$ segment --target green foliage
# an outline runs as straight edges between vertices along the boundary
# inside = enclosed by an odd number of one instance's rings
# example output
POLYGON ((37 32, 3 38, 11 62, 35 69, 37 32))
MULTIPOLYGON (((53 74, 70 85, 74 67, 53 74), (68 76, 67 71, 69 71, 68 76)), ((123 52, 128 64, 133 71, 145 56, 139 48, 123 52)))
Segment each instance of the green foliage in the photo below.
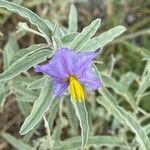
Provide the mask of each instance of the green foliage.
MULTIPOLYGON (((118 18, 125 15, 118 11, 122 6, 120 2, 113 1, 106 2, 108 7, 106 12, 107 18, 102 24, 99 18, 93 21, 87 26, 83 28, 81 32, 76 32, 81 30, 80 25, 82 19, 74 4, 70 6, 69 17, 62 17, 61 8, 59 13, 58 9, 61 5, 62 10, 68 6, 67 0, 63 2, 57 1, 46 3, 40 0, 31 2, 29 1, 15 1, 11 2, 3 0, 0 0, 0 8, 5 8, 11 12, 8 12, 4 9, 0 9, 0 13, 4 14, 4 20, 0 18, 0 22, 6 23, 9 16, 11 19, 12 12, 17 13, 28 21, 29 25, 26 23, 18 23, 18 29, 16 33, 10 33, 2 51, 3 57, 3 71, 0 75, 0 105, 5 114, 5 101, 14 95, 19 109, 22 115, 25 120, 20 129, 20 133, 24 137, 16 138, 16 132, 13 136, 4 131, 1 136, 16 149, 21 150, 33 149, 46 150, 50 149, 57 150, 70 150, 85 149, 90 150, 92 145, 93 150, 105 146, 111 149, 133 149, 150 150, 150 140, 149 136, 150 132, 149 113, 149 98, 150 94, 149 90, 150 86, 150 64, 149 60, 150 56, 149 47, 149 29, 138 31, 142 24, 147 24, 147 20, 131 28, 129 25, 127 33, 118 38, 127 29, 123 26, 119 24, 118 18), (56 99, 52 91, 52 81, 44 75, 35 75, 32 71, 34 65, 42 63, 52 56, 59 47, 67 47, 79 51, 94 51, 100 48, 104 48, 104 52, 102 56, 93 61, 93 66, 98 78, 103 81, 103 87, 96 92, 86 91, 85 93, 86 101, 80 103, 72 101, 67 91, 60 100, 56 99), (23 35, 28 36, 28 34, 35 35, 40 39, 37 44, 33 44, 33 36, 31 42, 27 41, 31 46, 24 48, 20 43, 23 39, 23 35), (61 21, 57 23, 55 15, 60 13, 61 21), (46 19, 43 19, 31 10, 36 10, 42 18, 45 14, 46 19), (68 27, 61 26, 60 22, 68 24, 68 27), (101 31, 108 30, 99 34, 99 27, 101 23, 101 31), (38 27, 38 31, 34 30, 34 26, 38 27), (46 16, 49 13, 54 17, 46 16), (104 60, 102 65, 99 59, 104 60), (115 26, 109 30, 108 26, 110 27, 115 26), (43 39, 47 42, 43 44, 43 39), (115 56, 110 57, 111 53, 115 56), (44 12, 42 7, 46 8, 44 12), (24 34, 20 35, 23 30, 24 34), (137 37, 141 37, 140 41, 137 37), (110 42, 111 46, 107 46, 110 42)), ((141 7, 140 5, 133 11, 137 11, 141 7)), ((148 13, 148 9, 145 9, 146 13, 148 13)))
POLYGON ((74 39, 69 46, 69 48, 77 50, 81 50, 82 46, 84 46, 90 39, 95 33, 100 25, 101 20, 99 19, 97 19, 94 21, 88 26, 83 29, 82 32, 77 35, 74 39))
POLYGON ((93 50, 97 49, 101 47, 101 48, 105 46, 105 45, 113 40, 125 31, 127 29, 123 26, 119 26, 115 27, 106 32, 103 33, 98 36, 93 38, 82 47, 82 49, 87 51, 89 50, 93 50))
POLYGON ((3 107, 4 105, 4 103, 6 99, 6 95, 7 89, 4 88, 4 85, 1 84, 2 90, 0 92, 0 106, 3 107))
POLYGON ((16 40, 15 34, 10 34, 9 39, 4 48, 4 55, 3 59, 4 63, 4 70, 8 69, 8 68, 11 63, 10 62, 13 57, 15 54, 16 53, 18 52, 19 48, 18 44, 16 40))
POLYGON ((104 89, 100 91, 102 94, 104 98, 104 99, 102 102, 99 98, 98 102, 99 102, 105 106, 106 108, 107 106, 108 111, 109 111, 116 116, 119 121, 121 121, 121 123, 124 123, 125 122, 131 129, 136 135, 137 142, 140 143, 139 145, 141 149, 148 150, 149 148, 150 142, 146 134, 143 129, 136 120, 136 118, 118 106, 118 105, 115 99, 107 90, 104 89))
POLYGON ((16 4, 3 0, 0 0, 0 7, 6 8, 11 11, 14 12, 18 13, 20 15, 28 20, 29 20, 29 22, 38 27, 39 31, 40 31, 46 35, 49 36, 53 35, 52 34, 52 32, 48 26, 45 22, 44 20, 43 20, 37 15, 33 12, 26 8, 16 4))
MULTIPOLYGON (((47 48, 46 46, 45 48, 43 44, 35 44, 37 45, 33 45, 27 48, 21 50, 16 53, 14 57, 11 57, 13 58, 9 60, 11 60, 10 63, 11 64, 15 63, 17 61, 23 60, 23 59, 32 54, 39 50, 41 50, 47 48)), ((15 44, 10 44, 13 45, 15 44)))
MULTIPOLYGON (((117 146, 128 149, 128 146, 122 141, 118 138, 117 137, 107 136, 94 136, 92 137, 93 136, 89 137, 87 145, 89 146, 90 145, 94 145, 94 147, 98 148, 104 146, 112 147, 117 146)), ((56 145, 57 146, 53 149, 55 150, 59 150, 63 149, 68 150, 74 150, 80 148, 81 142, 81 137, 77 137, 73 138, 66 140, 59 145, 60 146, 56 145)))
POLYGON ((150 68, 149 70, 150 66, 150 62, 148 61, 143 74, 142 78, 140 82, 139 88, 138 89, 136 95, 140 95, 146 91, 150 85, 150 68))
POLYGON ((35 103, 34 102, 33 108, 30 114, 26 119, 20 130, 20 134, 25 134, 30 131, 30 130, 34 128, 34 127, 39 121, 43 116, 45 112, 46 112, 49 107, 50 109, 51 104, 54 99, 54 97, 51 92, 50 93, 51 88, 50 84, 49 79, 47 79, 44 86, 43 87, 39 96, 39 97, 35 103))
POLYGON ((81 130, 82 140, 82 148, 84 149, 87 143, 88 139, 89 128, 88 121, 88 114, 85 106, 85 102, 80 103, 78 102, 74 102, 72 99, 72 103, 75 109, 75 112, 78 119, 80 123, 81 130))
POLYGON ((126 100, 132 107, 133 109, 137 109, 137 108, 134 98, 131 94, 132 93, 129 93, 126 89, 126 87, 124 87, 124 84, 121 84, 116 81, 114 81, 116 80, 106 75, 102 75, 102 78, 105 86, 108 87, 112 88, 115 92, 116 93, 119 95, 123 96, 126 100))
POLYGON ((16 139, 16 138, 11 135, 7 133, 2 133, 2 137, 4 138, 18 150, 23 150, 32 149, 32 147, 30 145, 26 144, 21 140, 16 139))
POLYGON ((47 77, 43 77, 43 78, 38 79, 34 81, 29 84, 28 84, 27 88, 28 90, 35 89, 41 89, 44 85, 46 78, 47 77))
POLYGON ((3 81, 8 80, 16 76, 22 72, 27 70, 33 66, 45 60, 46 58, 51 56, 51 51, 49 50, 41 50, 43 51, 38 51, 33 54, 34 55, 30 55, 27 57, 23 58, 19 58, 16 62, 11 65, 10 66, 6 71, 1 74, 0 75, 0 81, 3 81))
POLYGON ((73 5, 71 5, 69 16, 69 24, 68 22, 69 26, 69 31, 72 32, 77 32, 78 27, 77 22, 78 21, 77 18, 77 11, 75 6, 73 5))
POLYGON ((149 139, 143 129, 136 120, 138 120, 131 115, 125 111, 121 108, 118 108, 120 113, 123 117, 125 122, 131 129, 136 135, 137 142, 139 143, 139 147, 144 150, 146 150, 150 149, 150 143, 149 139))

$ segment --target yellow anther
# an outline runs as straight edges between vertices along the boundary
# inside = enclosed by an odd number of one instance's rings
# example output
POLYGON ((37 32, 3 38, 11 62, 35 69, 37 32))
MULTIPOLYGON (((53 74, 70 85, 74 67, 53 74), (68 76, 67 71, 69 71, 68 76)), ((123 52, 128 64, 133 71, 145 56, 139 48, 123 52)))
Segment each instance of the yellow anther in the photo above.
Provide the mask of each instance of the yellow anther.
POLYGON ((76 101, 80 101, 84 100, 84 96, 83 89, 81 85, 77 79, 75 77, 71 76, 69 78, 70 92, 73 99, 74 101, 78 100, 76 101))

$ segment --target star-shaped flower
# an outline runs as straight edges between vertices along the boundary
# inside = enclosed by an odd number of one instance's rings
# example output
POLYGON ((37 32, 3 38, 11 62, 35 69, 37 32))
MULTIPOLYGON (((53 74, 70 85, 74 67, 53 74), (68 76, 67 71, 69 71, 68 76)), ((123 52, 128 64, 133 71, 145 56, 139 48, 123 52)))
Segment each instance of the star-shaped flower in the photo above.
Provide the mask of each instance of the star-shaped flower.
POLYGON ((59 48, 52 58, 50 60, 48 64, 42 65, 36 65, 35 67, 35 71, 37 72, 41 72, 49 76, 54 80, 53 85, 52 87, 55 95, 58 97, 62 96, 65 90, 69 87, 71 96, 72 96, 73 100, 81 101, 84 100, 84 96, 83 85, 84 85, 90 90, 95 90, 102 86, 101 81, 98 80, 93 70, 92 69, 92 60, 96 57, 98 53, 96 52, 76 52, 70 49, 66 48, 59 48))

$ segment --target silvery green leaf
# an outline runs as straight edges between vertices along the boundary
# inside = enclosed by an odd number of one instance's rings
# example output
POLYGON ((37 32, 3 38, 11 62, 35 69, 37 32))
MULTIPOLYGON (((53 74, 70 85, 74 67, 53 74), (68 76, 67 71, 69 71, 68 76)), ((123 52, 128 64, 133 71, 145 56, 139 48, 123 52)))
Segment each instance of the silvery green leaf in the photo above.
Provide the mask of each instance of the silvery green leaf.
POLYGON ((150 124, 147 125, 143 127, 143 128, 145 132, 146 134, 147 132, 147 136, 150 132, 150 124))
POLYGON ((130 92, 126 91, 126 87, 123 86, 125 85, 118 83, 120 82, 118 82, 113 78, 103 74, 102 77, 103 82, 106 87, 110 87, 111 88, 118 94, 124 97, 125 97, 125 98, 130 105, 131 105, 133 109, 137 109, 136 102, 135 104, 135 99, 130 92))
POLYGON ((65 35, 61 40, 64 45, 67 46, 72 42, 77 35, 77 33, 72 33, 65 35))
POLYGON ((75 110, 76 115, 79 121, 81 130, 82 142, 82 148, 84 149, 87 143, 88 139, 89 130, 88 119, 88 115, 85 104, 84 100, 83 102, 76 102, 72 100, 71 100, 75 110))
POLYGON ((32 45, 26 48, 24 48, 17 52, 15 53, 17 54, 13 55, 12 59, 9 60, 11 60, 10 63, 11 64, 12 64, 17 61, 19 61, 27 57, 27 56, 32 54, 39 50, 41 50, 47 48, 48 50, 48 47, 44 44, 34 44, 36 45, 32 45))
POLYGON ((33 103, 37 100, 37 97, 33 96, 32 97, 30 96, 31 97, 27 96, 22 96, 18 94, 18 101, 22 102, 33 103))
POLYGON ((103 83, 106 87, 110 87, 111 88, 118 94, 124 97, 127 101, 132 107, 133 109, 137 109, 136 102, 135 104, 135 99, 131 93, 125 90, 127 89, 123 86, 125 85, 120 84, 113 78, 107 75, 103 74, 102 73, 102 77, 101 76, 97 68, 98 67, 94 67, 98 76, 99 80, 101 80, 101 77, 103 82, 103 83))
POLYGON ((41 89, 44 85, 46 78, 45 76, 41 78, 34 81, 29 84, 28 84, 27 88, 28 90, 37 89, 41 89))
POLYGON ((63 43, 62 42, 59 38, 55 37, 52 37, 53 44, 54 48, 54 50, 56 50, 61 47, 63 47, 63 43))
MULTIPOLYGON (((113 147, 117 146, 127 148, 125 149, 129 149, 129 146, 127 145, 117 137, 109 136, 90 136, 88 140, 88 141, 87 145, 90 146, 92 145, 98 149, 100 147, 105 146, 109 147, 113 147)), ((82 137, 80 136, 78 137, 76 137, 68 139, 62 142, 60 143, 62 144, 57 144, 57 142, 55 146, 54 144, 54 150, 75 150, 80 149, 81 141, 82 137)))
POLYGON ((21 114, 22 114, 26 117, 29 115, 30 111, 30 104, 26 102, 22 102, 20 99, 23 97, 19 96, 21 97, 18 96, 16 97, 18 106, 21 112, 21 114))
MULTIPOLYGON (((3 107, 6 99, 7 89, 6 90, 5 88, 1 90, 0 93, 0 107, 3 107)), ((4 86, 3 85, 3 87, 4 87, 4 86)))
MULTIPOLYGON (((54 122, 56 116, 59 108, 59 101, 55 100, 57 101, 53 100, 55 101, 52 101, 51 107, 49 111, 47 113, 47 121, 48 119, 50 129, 52 129, 54 122)), ((26 134, 25 133, 23 140, 24 138, 24 141, 28 142, 34 134, 39 127, 42 122, 42 120, 40 120, 31 131, 26 134)))
POLYGON ((19 48, 18 44, 16 40, 16 35, 15 34, 11 34, 10 33, 9 38, 4 48, 4 55, 3 59, 4 65, 4 70, 8 69, 8 68, 10 64, 10 62, 13 56, 18 52, 19 48))
POLYGON ((56 37, 60 39, 67 35, 68 33, 67 29, 64 27, 58 27, 56 28, 55 37, 56 37))
POLYGON ((17 13, 26 19, 31 23, 36 26, 37 26, 37 27, 39 30, 40 31, 49 37, 50 36, 52 35, 52 32, 48 25, 36 14, 30 10, 24 7, 8 1, 2 0, 0 0, 0 7, 5 8, 13 12, 17 13))
POLYGON ((66 102, 67 110, 67 114, 69 121, 69 122, 71 126, 72 132, 75 134, 77 131, 79 124, 78 123, 78 119, 74 112, 74 108, 71 101, 69 100, 71 99, 67 99, 66 102))
POLYGON ((8 141, 12 146, 18 150, 30 150, 33 148, 31 146, 25 143, 21 140, 17 139, 13 136, 7 133, 2 133, 2 137, 8 141))
POLYGON ((0 75, 0 81, 3 81, 8 80, 16 76, 22 72, 27 70, 33 66, 43 61, 48 57, 50 57, 52 52, 49 50, 41 50, 43 51, 35 52, 34 54, 27 57, 23 59, 17 61, 10 66, 6 71, 1 74, 0 75))
MULTIPOLYGON (((13 86, 12 87, 13 90, 22 95, 25 95, 30 97, 31 96, 38 97, 39 93, 38 91, 32 90, 28 90, 25 85, 22 85, 16 82, 12 82, 13 86)), ((47 79, 43 80, 46 81, 46 80, 47 79)), ((44 81, 44 83, 45 83, 45 82, 44 81)))
POLYGON ((38 75, 30 76, 18 76, 13 79, 13 82, 17 84, 17 83, 22 82, 23 82, 24 85, 27 85, 32 82, 41 78, 41 75, 37 74, 38 75))
POLYGON ((150 85, 150 71, 147 75, 143 76, 143 77, 139 85, 139 87, 136 93, 136 95, 139 95, 146 91, 150 85))
POLYGON ((127 29, 123 26, 118 26, 113 28, 112 28, 109 30, 103 33, 98 36, 95 37, 91 39, 83 46, 82 45, 82 50, 88 51, 91 50, 95 51, 96 49, 104 47, 104 46, 112 41, 113 41, 113 39, 117 37, 125 31, 127 29))
POLYGON ((150 148, 150 141, 144 130, 140 125, 137 120, 137 118, 136 118, 131 114, 127 112, 123 109, 120 107, 118 107, 118 109, 127 126, 129 126, 132 131, 136 134, 136 139, 139 144, 140 149, 145 150, 149 150, 150 148))
POLYGON ((44 21, 53 32, 55 28, 55 25, 53 23, 46 19, 45 21, 44 19, 44 21))
POLYGON ((125 73, 127 74, 122 75, 119 81, 119 84, 125 86, 123 87, 127 90, 132 82, 135 80, 138 80, 138 75, 134 74, 136 73, 130 72, 125 73))
POLYGON ((50 79, 47 79, 44 86, 41 91, 39 97, 35 103, 34 104, 32 110, 30 114, 25 120, 22 126, 21 125, 20 134, 23 135, 27 133, 34 128, 34 127, 42 118, 44 114, 51 106, 53 99, 54 101, 54 96, 51 92, 51 84, 49 80, 50 79))
POLYGON ((69 26, 69 31, 72 32, 76 32, 78 28, 77 21, 78 21, 77 18, 77 12, 76 8, 72 3, 69 15, 69 24, 68 22, 69 26))
POLYGON ((149 55, 144 57, 143 60, 150 61, 150 53, 149 55))
POLYGON ((54 122, 54 121, 56 118, 57 113, 59 109, 59 105, 60 103, 59 102, 61 101, 54 100, 51 105, 51 107, 49 111, 46 113, 48 113, 47 117, 47 121, 48 119, 50 129, 52 129, 54 122))
POLYGON ((24 135, 23 140, 23 141, 27 142, 31 141, 30 140, 34 134, 34 132, 35 134, 37 129, 38 129, 42 122, 42 120, 40 120, 34 127, 31 131, 30 129, 30 133, 29 131, 28 133, 24 135))
POLYGON ((95 34, 100 25, 101 20, 99 19, 94 20, 89 26, 88 26, 83 29, 82 32, 77 35, 74 39, 69 46, 69 48, 76 50, 81 50, 81 47, 83 50, 82 46, 83 48, 85 44, 89 42, 90 38, 95 34))
POLYGON ((98 91, 102 94, 103 97, 98 97, 97 100, 98 104, 99 103, 107 109, 108 111, 109 112, 115 116, 120 122, 123 122, 123 119, 118 110, 117 107, 118 104, 115 98, 115 97, 112 96, 112 95, 107 89, 103 88, 98 91))
POLYGON ((101 104, 111 113, 122 123, 126 123, 130 128, 136 135, 136 141, 141 144, 140 145, 141 149, 145 150, 149 150, 149 146, 150 146, 148 137, 147 136, 143 129, 139 124, 135 118, 135 117, 131 115, 120 107, 118 105, 116 102, 116 100, 112 95, 112 94, 107 91, 107 90, 103 88, 103 89, 100 90, 101 93, 104 99, 98 99, 98 102, 101 104))
POLYGON ((38 95, 37 91, 27 90, 25 86, 21 85, 23 86, 21 86, 17 84, 13 84, 12 90, 13 89, 18 95, 19 98, 20 96, 19 100, 23 102, 34 102, 37 100, 39 93, 38 95))
MULTIPOLYGON (((150 131, 150 124, 147 124, 147 125, 143 127, 144 132, 148 135, 149 135, 150 131)), ((136 136, 132 141, 132 143, 130 144, 134 145, 138 145, 138 142, 136 140, 136 136)))

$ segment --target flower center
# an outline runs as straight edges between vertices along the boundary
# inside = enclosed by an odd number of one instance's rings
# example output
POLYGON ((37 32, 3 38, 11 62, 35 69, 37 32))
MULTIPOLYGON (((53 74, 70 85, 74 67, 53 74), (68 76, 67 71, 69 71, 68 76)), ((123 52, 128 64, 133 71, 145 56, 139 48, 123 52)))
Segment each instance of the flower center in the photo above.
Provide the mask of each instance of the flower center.
POLYGON ((78 100, 79 101, 83 101, 84 100, 84 96, 83 89, 81 85, 77 79, 73 76, 70 76, 69 78, 70 92, 71 95, 74 101, 78 100))

